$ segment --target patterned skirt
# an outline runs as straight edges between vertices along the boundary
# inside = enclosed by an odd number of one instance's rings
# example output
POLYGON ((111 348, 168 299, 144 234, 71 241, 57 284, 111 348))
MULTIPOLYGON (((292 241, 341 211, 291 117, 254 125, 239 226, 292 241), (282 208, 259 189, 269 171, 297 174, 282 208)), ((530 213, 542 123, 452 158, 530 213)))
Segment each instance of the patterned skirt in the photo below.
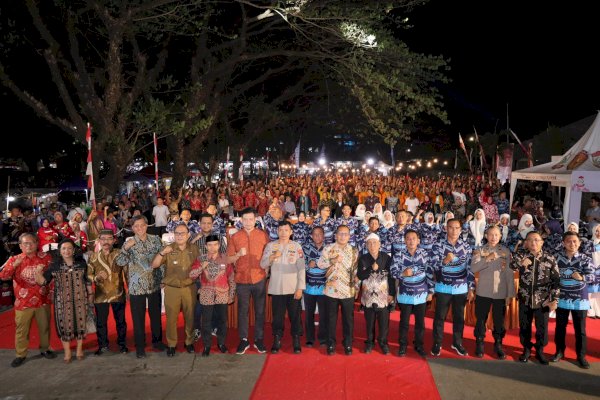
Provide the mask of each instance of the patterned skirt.
POLYGON ((56 329, 58 335, 62 341, 70 341, 74 339, 82 340, 85 336, 86 330, 87 306, 87 296, 85 280, 85 271, 80 269, 72 269, 68 270, 61 270, 53 273, 54 283, 54 309, 56 329))

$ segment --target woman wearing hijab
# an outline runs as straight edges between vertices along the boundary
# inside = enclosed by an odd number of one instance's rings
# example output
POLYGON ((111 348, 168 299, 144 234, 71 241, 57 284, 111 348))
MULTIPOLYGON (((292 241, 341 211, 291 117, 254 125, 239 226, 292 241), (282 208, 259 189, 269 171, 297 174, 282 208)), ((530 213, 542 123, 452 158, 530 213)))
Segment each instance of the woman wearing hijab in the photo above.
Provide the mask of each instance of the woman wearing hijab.
POLYGON ((589 285, 588 288, 590 303, 590 309, 588 312, 588 317, 600 319, 600 225, 596 225, 593 232, 592 241, 593 247, 592 258, 595 278, 594 283, 589 285))
POLYGON ((524 242, 529 232, 535 231, 535 227, 533 223, 533 218, 531 214, 526 214, 522 215, 517 226, 517 230, 515 232, 511 241, 511 246, 512 244, 511 250, 514 251, 518 248, 520 248, 520 243, 524 242))
POLYGON ((435 221, 433 212, 425 212, 422 222, 418 224, 419 231, 421 236, 421 240, 420 247, 431 250, 433 244, 437 241, 441 231, 440 225, 435 221))
MULTIPOLYGON (((580 237, 581 244, 578 251, 584 254, 589 257, 591 257, 594 250, 593 242, 584 237, 580 237)), ((579 225, 574 222, 570 222, 567 226, 567 231, 577 233, 579 236, 579 225)), ((562 246, 561 249, 562 251, 562 246)))
POLYGON ((509 245, 510 238, 514 235, 513 230, 510 225, 510 216, 511 215, 507 214, 500 215, 498 226, 501 233, 500 243, 508 247, 509 245))
POLYGON ((563 230, 561 224, 558 220, 548 220, 542 227, 542 236, 544 240, 543 249, 551 254, 556 257, 562 248, 562 241, 563 230))
POLYGON ((394 216, 391 211, 387 210, 383 212, 383 226, 387 229, 389 229, 393 227, 395 223, 395 220, 394 216))
POLYGON ((376 203, 374 206, 372 214, 372 216, 376 216, 379 220, 382 225, 384 224, 383 208, 381 204, 382 203, 376 203))
POLYGON ((463 234, 465 230, 467 234, 467 240, 473 249, 479 248, 484 244, 485 238, 486 224, 487 226, 485 213, 483 209, 480 208, 475 211, 474 216, 470 215, 467 218, 467 220, 463 226, 463 234))

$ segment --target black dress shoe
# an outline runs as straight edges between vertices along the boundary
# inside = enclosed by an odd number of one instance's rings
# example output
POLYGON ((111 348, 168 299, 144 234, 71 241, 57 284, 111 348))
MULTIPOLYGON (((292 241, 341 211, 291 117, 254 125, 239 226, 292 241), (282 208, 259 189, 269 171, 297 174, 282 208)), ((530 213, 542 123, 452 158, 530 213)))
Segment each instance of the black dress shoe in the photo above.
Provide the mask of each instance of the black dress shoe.
POLYGON ((294 336, 293 339, 293 350, 294 354, 298 354, 301 353, 301 347, 300 340, 299 336, 294 336))
POLYGON ((564 356, 563 352, 561 351, 557 351, 555 355, 549 360, 552 362, 559 362, 564 356))
POLYGON ((158 343, 153 343, 152 347, 156 350, 161 351, 163 351, 168 348, 167 347, 164 343, 160 342, 156 342, 158 343))
POLYGON ((140 359, 146 358, 146 354, 144 350, 137 350, 136 352, 136 356, 139 360, 140 359))
POLYGON ((400 347, 398 351, 398 356, 403 357, 406 355, 407 349, 407 345, 400 345, 400 347))
POLYGON ((203 351, 202 352, 201 356, 204 357, 208 357, 210 353, 210 347, 205 347, 203 351))
POLYGON ((548 359, 545 356, 543 352, 544 351, 538 350, 537 349, 535 357, 539 362, 542 365, 548 365, 549 363, 548 359))
POLYGON ((25 359, 25 357, 16 357, 11 363, 11 367, 15 368, 20 366, 24 363, 25 359))
POLYGON ((372 351, 373 345, 371 343, 367 343, 365 346, 365 354, 370 354, 372 351))
POLYGON ((95 352, 94 353, 95 356, 100 356, 105 353, 110 351, 109 350, 108 347, 104 347, 100 348, 95 352))
POLYGON ((425 358, 427 354, 423 347, 416 347, 415 350, 419 356, 425 358))
POLYGON ((388 344, 380 344, 381 349, 383 354, 386 355, 390 353, 390 350, 388 344))
POLYGON ((122 354, 127 354, 129 351, 129 349, 125 346, 121 346, 119 352, 122 354))
POLYGON ((271 353, 273 354, 277 354, 279 351, 281 347, 281 339, 277 334, 276 336, 275 334, 274 339, 271 349, 271 353))
POLYGON ((46 350, 46 351, 40 353, 40 355, 47 359, 53 359, 57 357, 56 353, 50 350, 46 350))
POLYGON ((217 346, 221 353, 226 353, 228 352, 228 348, 223 344, 220 344, 217 346))
POLYGON ((352 347, 348 346, 344 348, 344 351, 345 355, 352 355, 352 347))
POLYGON ((192 344, 185 346, 187 352, 191 354, 195 353, 194 345, 192 344))
POLYGON ((335 354, 335 347, 333 346, 328 346, 327 349, 327 355, 331 355, 330 356, 335 354))
POLYGON ((531 349, 529 348, 525 348, 523 351, 522 355, 519 357, 519 361, 525 363, 527 363, 531 354, 531 349))
POLYGON ((176 347, 168 347, 166 353, 168 357, 172 357, 175 356, 176 349, 174 348, 176 347))
POLYGON ((580 367, 580 368, 585 369, 589 369, 590 367, 590 365, 588 361, 583 357, 578 357, 578 359, 577 360, 580 367))
POLYGON ((313 341, 306 341, 306 342, 305 346, 309 348, 312 348, 314 345, 313 341))

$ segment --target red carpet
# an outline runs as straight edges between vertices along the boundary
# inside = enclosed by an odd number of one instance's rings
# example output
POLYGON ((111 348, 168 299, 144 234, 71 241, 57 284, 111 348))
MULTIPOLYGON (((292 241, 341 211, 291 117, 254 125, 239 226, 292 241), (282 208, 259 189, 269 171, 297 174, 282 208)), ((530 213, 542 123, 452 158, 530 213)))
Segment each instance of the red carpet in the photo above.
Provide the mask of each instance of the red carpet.
MULTIPOLYGON (((406 358, 396 357, 397 350, 399 311, 391 314, 389 341, 392 353, 387 356, 382 355, 377 345, 371 355, 364 354, 365 327, 364 316, 360 311, 355 313, 354 355, 348 357, 343 354, 341 344, 341 321, 338 322, 338 338, 337 355, 326 356, 325 347, 315 348, 303 348, 301 355, 293 355, 288 323, 284 335, 282 351, 276 355, 267 354, 267 359, 252 394, 253 399, 281 398, 285 394, 288 398, 301 399, 329 398, 334 399, 359 399, 413 398, 438 399, 439 395, 427 362, 416 355, 411 344, 406 358)), ((600 361, 600 319, 587 319, 588 359, 591 363, 600 361)), ((0 349, 14 349, 14 311, 10 310, 0 314, 0 349)), ((518 330, 512 330, 507 333, 504 343, 509 359, 517 359, 521 352, 518 330)), ((452 324, 446 321, 442 357, 460 357, 450 349, 452 324)), ((566 359, 575 360, 573 328, 568 327, 566 359)), ((466 326, 464 344, 470 354, 474 353, 473 327, 466 326)), ((426 319, 425 348, 429 352, 432 342, 432 319, 429 314, 426 319)), ((236 330, 229 329, 226 342, 233 353, 239 341, 236 330)), ((556 349, 553 342, 554 322, 552 319, 549 325, 549 343, 545 350, 546 355, 552 355, 556 349)), ((109 335, 112 350, 116 350, 116 333, 111 313, 109 320, 109 335)), ((89 352, 97 349, 96 334, 86 336, 84 348, 89 352)), ((37 349, 39 342, 36 326, 33 322, 30 337, 30 349, 37 349)), ((486 338, 486 359, 493 359, 493 339, 489 331, 486 338)), ((127 309, 128 331, 128 346, 133 350, 133 326, 127 309)), ((52 347, 60 351, 62 347, 52 323, 51 336, 52 347)), ((265 325, 265 343, 268 350, 272 342, 270 324, 265 325)), ((180 314, 179 325, 179 351, 183 351, 183 321, 180 314)), ((147 319, 147 342, 149 348, 151 343, 149 324, 147 319)), ((412 325, 409 334, 409 343, 413 343, 412 325)), ((197 352, 203 347, 199 341, 196 345, 197 352)), ((257 353, 252 347, 247 353, 257 353)), ((165 324, 163 315, 163 338, 165 324)))

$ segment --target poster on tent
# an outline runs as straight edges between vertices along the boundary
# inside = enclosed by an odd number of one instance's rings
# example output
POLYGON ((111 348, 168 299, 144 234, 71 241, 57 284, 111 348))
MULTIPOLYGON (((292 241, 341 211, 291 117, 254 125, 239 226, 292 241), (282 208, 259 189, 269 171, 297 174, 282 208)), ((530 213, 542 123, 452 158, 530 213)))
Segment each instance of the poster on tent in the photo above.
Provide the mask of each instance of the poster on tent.
POLYGON ((598 179, 598 172, 592 171, 574 171, 571 175, 571 190, 575 192, 600 192, 600 179, 598 179))
POLYGON ((503 184, 510 179, 512 171, 514 148, 514 143, 504 143, 499 145, 496 154, 496 169, 497 179, 503 184))

